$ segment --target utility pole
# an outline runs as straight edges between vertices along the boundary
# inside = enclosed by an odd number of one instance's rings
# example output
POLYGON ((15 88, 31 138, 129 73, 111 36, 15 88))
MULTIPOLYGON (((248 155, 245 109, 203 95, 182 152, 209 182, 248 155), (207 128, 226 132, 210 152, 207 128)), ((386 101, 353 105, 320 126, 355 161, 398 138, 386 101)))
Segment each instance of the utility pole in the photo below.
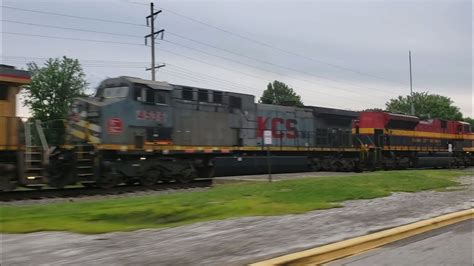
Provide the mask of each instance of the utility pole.
POLYGON ((413 96, 412 79, 412 74, 411 57, 411 51, 409 51, 409 61, 410 79, 410 94, 411 102, 410 100, 411 108, 411 115, 415 115, 414 100, 413 96))
POLYGON ((154 8, 154 4, 152 1, 150 4, 150 13, 151 14, 146 17, 147 26, 149 26, 151 30, 149 34, 145 36, 145 45, 147 45, 147 39, 150 38, 151 40, 151 67, 146 69, 147 71, 151 71, 151 77, 154 82, 155 80, 155 73, 156 69, 166 66, 163 64, 159 65, 155 65, 155 39, 157 35, 161 35, 160 38, 163 39, 164 29, 155 32, 155 27, 154 23, 157 16, 159 14, 163 11, 161 10, 155 11, 154 8))

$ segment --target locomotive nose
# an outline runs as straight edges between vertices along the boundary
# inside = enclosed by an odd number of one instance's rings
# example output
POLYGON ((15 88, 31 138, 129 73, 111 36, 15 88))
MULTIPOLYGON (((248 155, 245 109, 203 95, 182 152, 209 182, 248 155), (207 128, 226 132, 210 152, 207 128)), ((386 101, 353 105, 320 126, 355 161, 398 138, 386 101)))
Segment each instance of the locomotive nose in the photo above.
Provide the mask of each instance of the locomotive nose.
POLYGON ((101 129, 99 125, 100 110, 99 106, 93 104, 87 101, 80 99, 76 99, 73 103, 71 107, 70 116, 69 114, 68 132, 74 139, 76 141, 91 143, 95 144, 100 143, 100 137, 101 129))

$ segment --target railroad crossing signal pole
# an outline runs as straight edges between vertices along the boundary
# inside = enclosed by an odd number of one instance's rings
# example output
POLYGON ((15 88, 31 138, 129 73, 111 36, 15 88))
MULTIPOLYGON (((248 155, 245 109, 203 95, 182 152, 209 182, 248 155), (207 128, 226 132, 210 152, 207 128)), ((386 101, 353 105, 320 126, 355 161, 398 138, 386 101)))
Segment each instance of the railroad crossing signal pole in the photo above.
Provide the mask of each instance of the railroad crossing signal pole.
POLYGON ((147 39, 150 38, 151 40, 151 67, 146 69, 147 71, 151 71, 151 77, 154 82, 155 80, 155 73, 156 69, 166 66, 163 64, 159 65, 155 65, 155 39, 157 35, 160 35, 160 38, 163 39, 164 29, 155 32, 155 25, 154 25, 157 15, 161 13, 163 11, 161 10, 155 11, 154 8, 154 4, 152 1, 150 4, 150 13, 151 14, 146 17, 147 26, 149 26, 151 30, 151 33, 145 36, 145 43, 147 46, 147 39))

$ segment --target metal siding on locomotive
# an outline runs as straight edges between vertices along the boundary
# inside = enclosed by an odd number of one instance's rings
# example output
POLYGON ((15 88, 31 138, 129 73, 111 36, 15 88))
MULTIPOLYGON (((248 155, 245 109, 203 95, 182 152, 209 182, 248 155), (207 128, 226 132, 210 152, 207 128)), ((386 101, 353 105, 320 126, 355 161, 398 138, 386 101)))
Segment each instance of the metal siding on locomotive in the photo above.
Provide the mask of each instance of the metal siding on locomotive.
POLYGON ((174 181, 187 182, 196 177, 209 177, 232 164, 234 174, 243 173, 251 168, 262 169, 262 156, 270 148, 273 160, 278 160, 278 167, 287 171, 316 170, 354 170, 359 167, 359 150, 352 143, 352 120, 358 117, 357 112, 317 107, 297 107, 257 104, 253 95, 176 85, 130 77, 119 77, 105 80, 99 85, 95 97, 81 98, 75 100, 71 109, 67 132, 67 145, 55 151, 51 156, 50 183, 54 186, 62 186, 79 182, 88 185, 96 185, 107 187, 124 182, 129 184, 138 182, 147 185, 160 181, 174 181), (272 131, 273 143, 269 147, 263 146, 263 133, 266 129, 272 131), (286 156, 287 160, 281 160, 282 156, 286 156))

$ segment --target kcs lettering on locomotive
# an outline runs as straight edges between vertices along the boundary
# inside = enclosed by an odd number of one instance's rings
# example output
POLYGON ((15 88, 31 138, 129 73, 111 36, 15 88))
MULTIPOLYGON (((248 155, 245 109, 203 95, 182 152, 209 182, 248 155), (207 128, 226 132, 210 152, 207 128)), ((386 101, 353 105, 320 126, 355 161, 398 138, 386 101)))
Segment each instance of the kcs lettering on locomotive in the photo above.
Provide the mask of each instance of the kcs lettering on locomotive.
POLYGON ((271 129, 273 138, 283 138, 285 137, 289 139, 294 139, 298 137, 298 131, 296 127, 297 123, 296 119, 285 119, 278 117, 273 118, 267 117, 263 117, 259 116, 257 119, 257 137, 263 137, 263 130, 267 129, 267 125, 271 120, 271 129), (285 129, 280 129, 283 127, 285 129))

